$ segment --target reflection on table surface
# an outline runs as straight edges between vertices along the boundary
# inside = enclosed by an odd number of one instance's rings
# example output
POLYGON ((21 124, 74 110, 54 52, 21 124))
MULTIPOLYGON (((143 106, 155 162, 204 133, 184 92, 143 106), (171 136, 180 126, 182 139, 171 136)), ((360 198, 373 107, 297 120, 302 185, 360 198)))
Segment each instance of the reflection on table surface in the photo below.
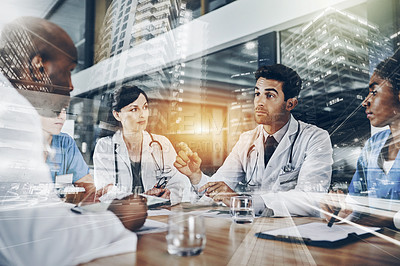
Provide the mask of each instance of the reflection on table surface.
MULTIPOLYGON (((136 265, 267 265, 325 265, 329 264, 346 265, 395 265, 400 263, 400 246, 389 242, 377 236, 372 236, 335 248, 326 248, 311 246, 303 244, 261 239, 254 236, 258 232, 314 222, 324 221, 325 219, 304 217, 270 218, 256 218, 253 224, 235 224, 230 219, 205 217, 207 244, 202 254, 191 257, 179 257, 168 254, 165 237, 167 232, 148 234, 139 236, 137 252, 98 259, 84 265, 133 265, 136 261, 136 265)), ((400 241, 400 232, 385 228, 381 233, 396 240, 400 241)), ((192 211, 199 208, 184 204, 172 207, 172 211, 192 211)), ((147 218, 167 222, 168 216, 154 216, 147 218)))

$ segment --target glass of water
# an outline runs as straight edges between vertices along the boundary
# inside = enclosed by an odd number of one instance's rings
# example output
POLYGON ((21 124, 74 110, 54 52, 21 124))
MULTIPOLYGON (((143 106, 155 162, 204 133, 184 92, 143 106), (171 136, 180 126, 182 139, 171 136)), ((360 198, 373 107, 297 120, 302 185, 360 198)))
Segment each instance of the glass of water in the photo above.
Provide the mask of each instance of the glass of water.
POLYGON ((170 254, 182 256, 191 256, 200 254, 204 248, 206 243, 206 238, 204 220, 203 216, 199 216, 188 214, 181 213, 177 214, 171 215, 170 214, 168 224, 168 232, 166 237, 169 255, 170 254))
POLYGON ((234 221, 241 224, 246 223, 252 223, 254 220, 254 210, 252 197, 249 195, 240 195, 242 196, 237 196, 231 197, 230 203, 231 205, 231 215, 234 221))

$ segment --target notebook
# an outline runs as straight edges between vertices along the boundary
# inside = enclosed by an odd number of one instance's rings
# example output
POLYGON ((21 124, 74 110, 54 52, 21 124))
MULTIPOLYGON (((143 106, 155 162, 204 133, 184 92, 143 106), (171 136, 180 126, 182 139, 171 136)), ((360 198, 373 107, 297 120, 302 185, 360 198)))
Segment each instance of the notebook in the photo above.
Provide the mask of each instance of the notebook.
POLYGON ((334 247, 357 240, 370 235, 373 231, 374 233, 382 229, 378 227, 365 227, 363 226, 357 227, 345 224, 341 225, 335 224, 331 227, 328 227, 326 223, 313 222, 297 226, 295 226, 257 233, 256 236, 260 238, 278 240, 288 242, 304 243, 310 245, 329 247, 334 247))

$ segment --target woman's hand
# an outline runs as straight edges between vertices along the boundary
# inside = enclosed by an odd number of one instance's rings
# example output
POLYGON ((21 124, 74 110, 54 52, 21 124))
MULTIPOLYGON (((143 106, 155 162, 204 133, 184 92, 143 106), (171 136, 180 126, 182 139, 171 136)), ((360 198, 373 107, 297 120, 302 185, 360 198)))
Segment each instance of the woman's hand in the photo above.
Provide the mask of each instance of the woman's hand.
POLYGON ((149 195, 163 198, 168 199, 170 199, 170 190, 166 188, 159 188, 153 187, 153 188, 145 192, 146 195, 149 195))
POLYGON ((139 229, 144 223, 147 217, 147 202, 146 198, 141 196, 135 195, 131 195, 120 200, 113 200, 108 209, 114 213, 121 221, 124 226, 128 229, 132 231, 139 229))
POLYGON ((100 202, 100 197, 101 197, 109 191, 114 187, 114 184, 109 184, 100 189, 96 191, 95 200, 95 202, 100 202))

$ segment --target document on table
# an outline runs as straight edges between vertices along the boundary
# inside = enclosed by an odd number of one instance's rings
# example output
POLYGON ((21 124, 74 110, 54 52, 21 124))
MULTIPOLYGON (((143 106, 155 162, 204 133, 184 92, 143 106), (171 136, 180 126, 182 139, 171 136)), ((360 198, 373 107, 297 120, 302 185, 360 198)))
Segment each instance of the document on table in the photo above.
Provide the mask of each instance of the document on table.
POLYGON ((226 218, 230 219, 231 218, 230 211, 226 210, 198 210, 196 211, 192 211, 187 213, 189 214, 201 216, 215 218, 226 218))
POLYGON ((164 209, 157 209, 155 210, 149 210, 147 211, 148 217, 155 216, 167 215, 167 216, 171 215, 172 212, 170 210, 164 209))
POLYGON ((103 212, 107 211, 108 208, 110 204, 108 203, 99 202, 99 203, 84 205, 77 208, 81 208, 84 212, 103 212))
POLYGON ((166 205, 170 204, 170 203, 169 199, 167 199, 159 197, 149 195, 145 194, 139 194, 147 199, 147 206, 150 207, 158 206, 162 205, 166 205))
POLYGON ((280 240, 284 240, 303 239, 304 241, 317 242, 334 242, 347 239, 350 235, 354 235, 361 236, 373 232, 380 230, 380 228, 376 227, 365 227, 363 226, 357 227, 350 225, 340 225, 336 224, 329 228, 326 223, 321 223, 315 222, 301 225, 262 232, 257 234, 258 237, 272 239, 280 240))
POLYGON ((222 218, 231 219, 231 215, 229 210, 209 210, 203 214, 203 216, 215 218, 222 218))
MULTIPOLYGON (((76 206, 72 208, 74 212, 83 213, 98 212, 102 212, 107 211, 108 207, 109 207, 110 203, 105 203, 99 202, 101 203, 87 204, 89 205, 80 206, 76 206)), ((148 210, 148 216, 149 216, 170 215, 171 213, 172 212, 166 209, 159 209, 157 210, 148 210)), ((152 199, 152 203, 156 202, 152 199)), ((164 200, 157 202, 165 202, 164 200)))
POLYGON ((139 230, 135 231, 138 235, 146 234, 151 233, 156 233, 166 231, 168 227, 168 224, 161 222, 149 219, 146 219, 145 223, 144 224, 139 230))

